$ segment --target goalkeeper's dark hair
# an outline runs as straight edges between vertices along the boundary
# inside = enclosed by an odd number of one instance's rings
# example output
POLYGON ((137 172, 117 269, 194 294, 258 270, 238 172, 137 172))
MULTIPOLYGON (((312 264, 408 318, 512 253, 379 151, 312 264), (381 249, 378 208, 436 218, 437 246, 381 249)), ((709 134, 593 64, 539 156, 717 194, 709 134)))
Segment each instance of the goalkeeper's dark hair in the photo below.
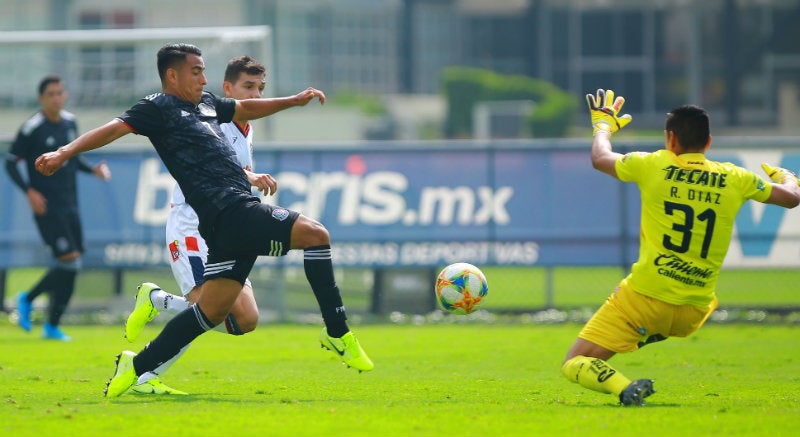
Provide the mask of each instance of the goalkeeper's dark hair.
POLYGON ((170 68, 175 68, 185 61, 188 54, 193 54, 198 56, 202 56, 201 50, 197 47, 191 44, 181 43, 174 43, 163 46, 157 53, 157 67, 159 76, 162 82, 165 80, 166 71, 170 68))
POLYGON ((242 55, 244 56, 237 57, 230 60, 227 65, 224 76, 224 81, 235 83, 243 72, 250 75, 264 75, 266 72, 266 67, 248 55, 242 55))
POLYGON ((683 149, 687 151, 702 151, 708 142, 710 135, 710 118, 708 112, 702 108, 694 105, 684 105, 671 110, 667 115, 665 126, 665 130, 674 134, 683 149))
POLYGON ((41 96, 43 95, 47 87, 51 84, 57 84, 63 82, 62 78, 56 74, 49 74, 43 78, 40 82, 38 86, 38 95, 41 96))

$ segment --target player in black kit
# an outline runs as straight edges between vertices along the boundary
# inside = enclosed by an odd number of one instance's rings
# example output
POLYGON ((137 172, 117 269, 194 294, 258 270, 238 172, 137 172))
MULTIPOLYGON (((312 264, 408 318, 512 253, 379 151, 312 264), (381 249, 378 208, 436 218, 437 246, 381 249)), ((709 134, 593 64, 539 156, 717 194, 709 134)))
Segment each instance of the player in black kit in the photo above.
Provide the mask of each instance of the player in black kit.
POLYGON ((33 299, 45 292, 50 294, 49 318, 43 327, 43 338, 66 341, 71 339, 59 327, 60 321, 74 291, 76 273, 81 267, 81 254, 84 250, 81 224, 78 206, 76 173, 80 171, 94 174, 104 180, 110 179, 110 171, 104 162, 92 166, 82 157, 67 162, 56 177, 45 177, 34 170, 34 162, 39 155, 55 150, 75 139, 77 135, 77 126, 74 115, 62 109, 67 95, 62 79, 56 75, 48 75, 40 82, 38 90, 41 109, 22 125, 11 147, 6 162, 6 170, 13 181, 26 194, 42 239, 51 249, 55 264, 29 292, 22 292, 17 297, 18 325, 27 332, 33 328, 30 317, 33 299), (24 160, 28 181, 23 176, 17 164, 24 160))
MULTIPOLYGON (((119 117, 100 127, 93 129, 57 151, 44 154, 37 159, 36 169, 46 175, 53 175, 70 157, 103 146, 129 133, 136 133, 147 136, 199 218, 199 229, 209 248, 200 298, 196 304, 171 319, 156 338, 138 353, 123 351, 118 357, 115 374, 108 383, 105 392, 108 397, 117 397, 138 381, 139 376, 173 357, 196 337, 224 321, 258 255, 282 256, 292 249, 304 249, 304 264, 306 276, 318 302, 325 325, 320 336, 322 345, 336 352, 344 363, 361 371, 371 370, 374 366, 347 325, 345 310, 333 272, 329 233, 322 224, 297 212, 261 203, 252 193, 246 176, 218 125, 229 122, 235 114, 251 120, 267 116, 294 106, 304 106, 315 98, 324 104, 325 94, 312 87, 290 97, 237 100, 218 97, 203 90, 206 83, 202 53, 197 47, 187 44, 168 44, 158 51, 158 71, 162 81, 162 92, 144 98, 119 117)), ((275 193, 277 185, 269 188, 275 193)))

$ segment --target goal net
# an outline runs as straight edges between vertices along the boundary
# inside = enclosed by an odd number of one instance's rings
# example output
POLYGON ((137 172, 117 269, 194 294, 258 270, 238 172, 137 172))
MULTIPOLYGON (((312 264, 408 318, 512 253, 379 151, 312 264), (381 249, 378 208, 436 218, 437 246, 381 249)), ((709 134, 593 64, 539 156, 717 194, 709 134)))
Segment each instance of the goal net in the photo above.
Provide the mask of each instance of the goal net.
POLYGON ((237 27, 118 29, 39 31, 12 31, 0 32, 0 73, 0 106, 28 109, 37 106, 37 84, 46 74, 55 73, 63 76, 69 93, 68 107, 128 107, 144 96, 162 89, 156 67, 156 51, 166 43, 183 42, 197 45, 203 52, 209 91, 220 94, 225 65, 229 59, 245 54, 251 55, 269 68, 271 64, 271 35, 269 26, 245 26, 237 27))

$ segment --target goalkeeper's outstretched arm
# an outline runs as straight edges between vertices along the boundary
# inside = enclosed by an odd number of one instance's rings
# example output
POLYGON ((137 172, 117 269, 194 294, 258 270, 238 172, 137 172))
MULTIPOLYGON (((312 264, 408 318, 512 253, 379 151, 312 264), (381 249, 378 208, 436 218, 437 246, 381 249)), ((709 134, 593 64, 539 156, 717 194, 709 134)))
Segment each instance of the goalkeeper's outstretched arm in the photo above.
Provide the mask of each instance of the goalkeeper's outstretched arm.
POLYGON ((589 109, 594 135, 591 158, 593 167, 598 170, 617 178, 615 163, 622 155, 612 150, 610 138, 613 133, 627 125, 633 119, 629 114, 618 115, 626 99, 621 96, 616 97, 612 90, 598 89, 596 95, 587 94, 586 99, 589 109))
POLYGON ((599 132, 594 135, 591 157, 593 167, 602 172, 610 175, 616 178, 617 176, 615 165, 616 161, 623 155, 613 151, 610 139, 611 134, 607 132, 599 132))
POLYGON ((779 167, 773 167, 766 163, 762 163, 761 167, 773 182, 773 186, 770 196, 765 203, 773 204, 788 208, 794 208, 800 204, 800 181, 794 173, 786 169, 779 167))

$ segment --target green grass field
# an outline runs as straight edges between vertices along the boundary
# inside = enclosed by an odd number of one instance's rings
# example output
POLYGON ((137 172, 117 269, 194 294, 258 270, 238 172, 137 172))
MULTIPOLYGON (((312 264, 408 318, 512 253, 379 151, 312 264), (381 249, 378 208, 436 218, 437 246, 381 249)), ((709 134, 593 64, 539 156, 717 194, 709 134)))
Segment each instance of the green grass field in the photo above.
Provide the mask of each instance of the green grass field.
POLYGON ((137 351, 158 332, 159 326, 149 326, 135 345, 123 341, 121 326, 65 326, 75 341, 67 344, 39 340, 37 331, 28 335, 4 319, 0 321, 0 434, 7 436, 191 436, 195 435, 274 436, 646 436, 705 435, 744 436, 795 436, 800 425, 800 352, 795 325, 710 324, 688 339, 674 339, 647 347, 638 352, 615 357, 611 363, 630 378, 654 378, 658 392, 641 408, 620 408, 612 396, 588 391, 564 379, 559 372, 560 363, 580 326, 573 324, 538 325, 467 323, 412 325, 369 324, 353 326, 376 365, 375 371, 361 374, 340 365, 332 353, 321 350, 316 340, 319 327, 306 325, 268 325, 239 338, 213 332, 201 336, 163 381, 193 394, 185 397, 126 395, 112 400, 101 397, 104 384, 113 371, 114 355, 126 347, 137 351))
MULTIPOLYGON (((609 267, 560 267, 550 270, 540 267, 484 267, 484 272, 488 278, 490 290, 483 307, 492 311, 526 311, 548 307, 563 308, 589 307, 596 308, 602 303, 625 274, 624 269, 609 267)), ((800 283, 800 269, 739 269, 725 271, 721 274, 717 289, 721 307, 778 308, 800 308, 800 296, 792 284, 800 283)), ((317 306, 301 268, 287 269, 281 286, 283 291, 278 293, 274 270, 269 268, 256 268, 251 276, 258 301, 262 308, 282 308, 288 312, 317 312, 317 306)), ((113 276, 109 271, 87 270, 78 275, 76 291, 72 304, 74 308, 108 306, 113 297, 113 276)), ((370 307, 373 286, 371 270, 363 269, 342 269, 337 272, 337 279, 349 311, 365 313, 370 307)), ((132 295, 141 281, 154 281, 168 291, 177 292, 177 287, 168 267, 146 271, 130 271, 123 274, 122 288, 128 305, 132 305, 132 295)), ((16 304, 13 299, 17 292, 32 287, 41 277, 45 270, 40 268, 21 268, 8 271, 6 304, 13 308, 16 304)))

